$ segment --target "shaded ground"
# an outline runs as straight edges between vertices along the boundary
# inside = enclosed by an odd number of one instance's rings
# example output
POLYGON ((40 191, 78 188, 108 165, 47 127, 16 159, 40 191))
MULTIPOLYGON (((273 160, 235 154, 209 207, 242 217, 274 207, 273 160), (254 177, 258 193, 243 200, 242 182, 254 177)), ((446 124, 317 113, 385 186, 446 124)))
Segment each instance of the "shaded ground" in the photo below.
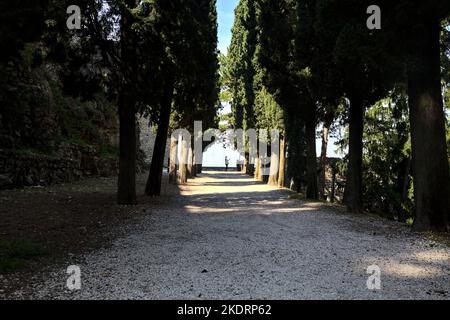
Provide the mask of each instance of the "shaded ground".
MULTIPOLYGON (((121 234, 117 227, 124 224, 147 210, 149 203, 159 203, 160 199, 152 199, 143 196, 139 197, 140 206, 116 206, 116 190, 117 180, 113 178, 95 178, 83 180, 75 183, 57 185, 47 188, 28 188, 20 190, 0 191, 0 294, 7 294, 22 284, 27 282, 38 272, 47 265, 97 249, 108 246, 111 241, 121 234), (5 257, 5 251, 10 251, 14 251, 11 257, 5 257), (28 251, 32 251, 38 254, 29 254, 28 251)), ((139 195, 143 195, 146 175, 139 175, 137 181, 139 195)), ((164 190, 168 194, 167 185, 163 185, 164 190)))
POLYGON ((413 234, 404 225, 372 216, 358 216, 345 214, 318 204, 309 204, 289 199, 289 192, 253 182, 250 178, 235 173, 209 172, 183 188, 180 196, 169 189, 169 195, 145 206, 147 214, 142 214, 135 223, 125 225, 121 230, 122 236, 113 242, 111 246, 83 255, 78 255, 63 263, 58 264, 32 281, 29 286, 8 296, 17 298, 90 299, 364 299, 450 299, 450 250, 448 246, 431 240, 423 235, 413 234), (65 268, 70 264, 80 265, 82 272, 82 290, 70 293, 65 287, 67 277, 65 268), (374 264, 380 267, 382 290, 372 291, 367 289, 367 267, 374 264))

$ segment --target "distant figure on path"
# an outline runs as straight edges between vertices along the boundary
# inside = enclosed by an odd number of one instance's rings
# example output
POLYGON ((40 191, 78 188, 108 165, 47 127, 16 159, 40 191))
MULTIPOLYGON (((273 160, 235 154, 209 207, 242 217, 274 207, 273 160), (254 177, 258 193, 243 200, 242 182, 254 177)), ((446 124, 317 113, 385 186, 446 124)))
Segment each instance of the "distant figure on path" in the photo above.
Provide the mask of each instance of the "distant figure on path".
POLYGON ((229 160, 227 156, 225 156, 225 161, 226 171, 228 171, 229 164, 229 160))

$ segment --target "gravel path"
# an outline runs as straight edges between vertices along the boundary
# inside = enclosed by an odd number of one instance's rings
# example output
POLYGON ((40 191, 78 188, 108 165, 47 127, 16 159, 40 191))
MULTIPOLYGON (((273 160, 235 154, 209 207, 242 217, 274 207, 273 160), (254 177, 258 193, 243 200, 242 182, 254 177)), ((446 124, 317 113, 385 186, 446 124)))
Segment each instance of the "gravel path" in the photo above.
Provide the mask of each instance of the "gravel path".
POLYGON ((31 296, 20 295, 27 298, 80 299, 450 299, 450 248, 412 233, 403 225, 371 216, 356 216, 289 199, 289 191, 255 183, 252 179, 236 173, 209 172, 182 188, 181 195, 174 195, 148 209, 148 213, 139 218, 139 223, 128 227, 127 236, 117 239, 111 247, 74 259, 82 271, 82 287, 81 291, 69 292, 65 287, 67 276, 64 269, 56 268, 46 276, 46 280, 35 284, 31 296), (367 288, 367 267, 375 264, 381 269, 381 290, 372 291, 367 288))

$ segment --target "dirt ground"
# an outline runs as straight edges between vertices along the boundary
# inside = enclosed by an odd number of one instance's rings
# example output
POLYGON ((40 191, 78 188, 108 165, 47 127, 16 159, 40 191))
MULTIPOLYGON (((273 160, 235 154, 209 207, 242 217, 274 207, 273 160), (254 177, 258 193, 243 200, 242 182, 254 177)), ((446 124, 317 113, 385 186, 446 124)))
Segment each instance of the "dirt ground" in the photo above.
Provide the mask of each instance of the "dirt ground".
MULTIPOLYGON (((2 297, 18 299, 450 299, 450 249, 447 244, 433 239, 428 235, 412 233, 407 226, 372 215, 351 215, 319 203, 307 203, 291 198, 291 192, 255 182, 250 178, 237 173, 208 172, 179 189, 166 186, 165 196, 148 201, 126 213, 117 213, 119 208, 105 200, 103 209, 107 209, 105 224, 116 226, 110 229, 108 246, 101 239, 98 246, 82 253, 75 253, 50 266, 27 280, 26 284, 16 288, 2 297), (82 271, 82 290, 68 291, 66 267, 71 264, 79 265, 82 271), (381 273, 381 286, 379 290, 371 290, 367 287, 368 269, 377 266, 381 273), (129 219, 126 223, 107 221, 113 215, 129 219)), ((94 239, 99 229, 95 227, 97 218, 87 220, 94 239)), ((85 238, 73 235, 78 240, 85 238)))
POLYGON ((137 176, 138 206, 122 206, 116 205, 116 178, 98 178, 86 179, 77 182, 46 187, 34 187, 17 190, 8 190, 0 191, 0 245, 17 245, 21 251, 24 245, 40 252, 36 256, 22 258, 19 265, 0 271, 0 294, 6 294, 15 290, 41 270, 49 265, 57 263, 63 259, 92 251, 109 245, 111 241, 120 235, 119 227, 130 222, 148 209, 149 204, 156 205, 162 201, 171 194, 179 192, 176 187, 169 188, 167 184, 162 185, 165 196, 158 198, 151 198, 143 196, 147 174, 142 174, 137 176))

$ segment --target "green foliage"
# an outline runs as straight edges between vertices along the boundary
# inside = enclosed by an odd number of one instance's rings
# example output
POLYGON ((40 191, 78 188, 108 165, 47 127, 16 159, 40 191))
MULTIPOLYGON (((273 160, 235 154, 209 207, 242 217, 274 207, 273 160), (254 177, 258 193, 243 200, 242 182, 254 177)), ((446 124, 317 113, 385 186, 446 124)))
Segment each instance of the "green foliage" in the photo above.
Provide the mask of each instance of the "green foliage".
POLYGON ((257 49, 256 59, 260 67, 257 78, 269 91, 284 110, 289 110, 293 111, 300 100, 299 94, 301 91, 298 86, 300 82, 297 76, 297 71, 299 71, 293 59, 293 46, 294 42, 292 18, 293 10, 293 3, 288 1, 260 0, 258 4, 257 16, 259 32, 259 45, 257 49))
POLYGON ((256 26, 256 9, 254 0, 241 0, 238 5, 235 11, 235 19, 232 31, 232 40, 228 51, 227 64, 228 69, 225 73, 229 82, 228 86, 232 97, 233 123, 234 127, 246 129, 253 128, 256 122, 253 109, 255 97, 254 79, 256 72, 256 67, 253 61, 257 45, 256 26))
POLYGON ((0 129, 1 147, 7 149, 14 149, 18 152, 25 150, 33 150, 33 153, 50 154, 58 149, 58 145, 62 142, 67 142, 83 146, 102 145, 110 139, 102 132, 101 128, 116 126, 116 106, 106 98, 102 92, 98 92, 91 100, 86 100, 81 97, 73 97, 64 92, 64 84, 60 81, 57 71, 57 65, 46 62, 45 67, 40 66, 34 67, 28 63, 33 50, 28 49, 36 46, 26 45, 26 51, 22 55, 24 59, 19 61, 19 70, 10 70, 8 86, 2 95, 4 106, 0 111, 0 120, 3 124, 0 129))
POLYGON ((230 114, 221 114, 219 117, 219 121, 222 122, 231 122, 232 118, 232 114, 228 113, 230 114))
MULTIPOLYGON (((154 65, 156 61, 160 61, 159 69, 156 73, 159 77, 149 85, 153 90, 158 89, 160 84, 164 84, 170 78, 175 79, 172 118, 172 127, 192 128, 195 120, 203 120, 204 127, 213 127, 216 123, 216 116, 219 104, 219 61, 217 49, 217 14, 214 0, 202 1, 162 1, 155 1, 155 11, 159 17, 155 23, 157 42, 164 51, 155 52, 152 60, 148 60, 149 65, 154 65)), ((149 49, 154 51, 155 46, 154 42, 149 49)), ((159 102, 160 96, 153 101, 159 102)))
POLYGON ((99 153, 101 157, 106 158, 117 158, 119 154, 119 150, 118 147, 106 144, 102 144, 100 147, 99 153))
POLYGON ((26 265, 26 263, 46 254, 46 252, 38 245, 28 240, 18 240, 14 241, 0 241, 0 273, 4 273, 13 272, 18 270, 26 265))
MULTIPOLYGON (((392 217, 411 214, 413 185, 410 173, 411 144, 407 102, 404 93, 398 89, 406 85, 406 65, 411 64, 411 53, 420 36, 416 31, 430 21, 442 20, 441 44, 442 79, 447 119, 447 144, 450 159, 450 37, 449 2, 433 0, 421 3, 404 0, 394 2, 382 0, 377 4, 383 7, 383 30, 370 32, 366 27, 368 0, 241 0, 236 10, 231 43, 227 57, 217 51, 217 16, 215 0, 125 0, 108 1, 108 5, 96 0, 25 0, 17 1, 7 0, 0 3, 0 41, 2 48, 0 69, 0 146, 20 152, 50 154, 62 141, 86 147, 95 145, 104 157, 117 156, 117 149, 110 144, 102 129, 114 125, 117 119, 116 100, 119 92, 126 95, 130 108, 146 116, 154 123, 159 123, 164 110, 171 104, 164 103, 164 96, 173 91, 172 126, 192 127, 194 120, 203 120, 205 127, 212 127, 220 120, 226 120, 238 128, 278 128, 285 132, 288 144, 288 170, 294 179, 303 179, 306 169, 307 146, 306 131, 320 121, 329 124, 337 117, 345 125, 352 101, 343 104, 344 98, 362 97, 361 107, 366 108, 363 158, 364 196, 366 208, 386 212, 392 217), (70 3, 82 7, 85 21, 81 30, 67 31, 65 10, 70 3), (232 116, 217 117, 219 101, 232 103, 232 116)), ((343 160, 338 166, 344 173, 353 169, 343 160)))
POLYGON ((306 194, 302 193, 294 193, 296 194, 291 194, 289 197, 289 199, 298 200, 306 201, 307 199, 306 194))
POLYGON ((71 97, 64 94, 58 83, 50 80, 50 86, 52 89, 52 96, 54 100, 54 106, 60 135, 57 141, 66 142, 84 147, 93 146, 98 146, 101 148, 109 143, 108 138, 105 134, 101 132, 100 128, 104 128, 108 125, 114 127, 116 121, 116 108, 114 104, 109 101, 101 93, 96 95, 92 100, 84 101, 79 97, 71 97))
MULTIPOLYGON (((65 142, 86 146, 109 144, 109 138, 102 130, 106 127, 116 127, 117 115, 113 97, 107 93, 107 83, 104 77, 108 72, 100 67, 98 52, 98 47, 94 46, 94 39, 90 37, 87 28, 77 31, 68 31, 66 25, 66 9, 71 4, 76 4, 85 10, 83 17, 91 16, 100 6, 96 1, 82 0, 73 2, 62 0, 51 0, 47 1, 20 1, 10 5, 8 9, 2 10, 2 14, 8 15, 5 21, 14 17, 19 20, 26 17, 30 20, 22 23, 22 28, 16 28, 17 24, 6 26, 2 24, 2 28, 9 28, 13 26, 21 32, 17 37, 13 53, 7 57, 11 60, 5 67, 0 60, 0 105, 0 147, 23 152, 41 153, 50 155, 57 150, 60 143, 65 142), (41 9, 35 6, 41 4, 41 9), (23 7, 14 9, 18 5, 23 7)), ((4 35, 0 31, 0 36, 4 41, 4 35)))
POLYGON ((0 55, 0 67, 4 67, 1 64, 15 58, 26 43, 34 41, 40 37, 44 26, 44 16, 48 0, 4 0, 0 2, 0 46, 2 49, 0 55))
MULTIPOLYGON (((448 87, 450 84, 450 17, 446 18, 448 19, 443 20, 442 24, 441 41, 441 55, 442 75, 442 80, 448 87)), ((447 92, 447 103, 448 101, 448 90, 447 92)))
POLYGON ((233 99, 233 94, 231 91, 232 79, 230 74, 230 70, 228 60, 229 58, 225 54, 219 53, 219 81, 220 91, 219 98, 221 102, 226 103, 231 103, 233 99))
POLYGON ((405 215, 411 215, 412 197, 407 193, 411 184, 410 157, 409 121, 407 99, 405 94, 394 92, 390 98, 380 100, 366 112, 366 127, 364 133, 364 172, 364 195, 365 203, 369 210, 381 212, 393 218, 405 215))
POLYGON ((23 147, 19 147, 17 150, 17 148, 15 149, 11 148, 16 154, 26 156, 51 156, 51 154, 47 152, 38 149, 23 147))
POLYGON ((274 129, 284 130, 284 112, 272 96, 264 86, 261 90, 256 93, 256 97, 254 106, 256 118, 257 126, 259 128, 264 128, 269 130, 274 129))
MULTIPOLYGON (((273 108, 273 103, 269 104, 275 123, 271 124, 284 131, 288 147, 288 154, 287 165, 288 179, 296 184, 298 189, 307 184, 306 177, 307 168, 305 163, 309 154, 309 159, 316 156, 307 152, 308 146, 306 136, 306 127, 314 128, 317 120, 316 115, 317 102, 313 96, 314 89, 311 71, 311 61, 313 45, 312 41, 313 35, 312 20, 306 17, 315 6, 312 1, 288 1, 262 0, 257 2, 258 44, 256 49, 255 60, 258 66, 254 84, 264 86, 279 107, 273 108)), ((309 146, 309 150, 314 149, 315 153, 315 146, 309 146)), ((316 168, 311 168, 310 172, 316 172, 316 168)), ((314 180, 311 174, 310 183, 314 180)))
POLYGON ((442 22, 441 47, 441 53, 442 75, 442 81, 444 85, 444 110, 446 117, 446 136, 448 157, 450 163, 450 16, 442 22))

